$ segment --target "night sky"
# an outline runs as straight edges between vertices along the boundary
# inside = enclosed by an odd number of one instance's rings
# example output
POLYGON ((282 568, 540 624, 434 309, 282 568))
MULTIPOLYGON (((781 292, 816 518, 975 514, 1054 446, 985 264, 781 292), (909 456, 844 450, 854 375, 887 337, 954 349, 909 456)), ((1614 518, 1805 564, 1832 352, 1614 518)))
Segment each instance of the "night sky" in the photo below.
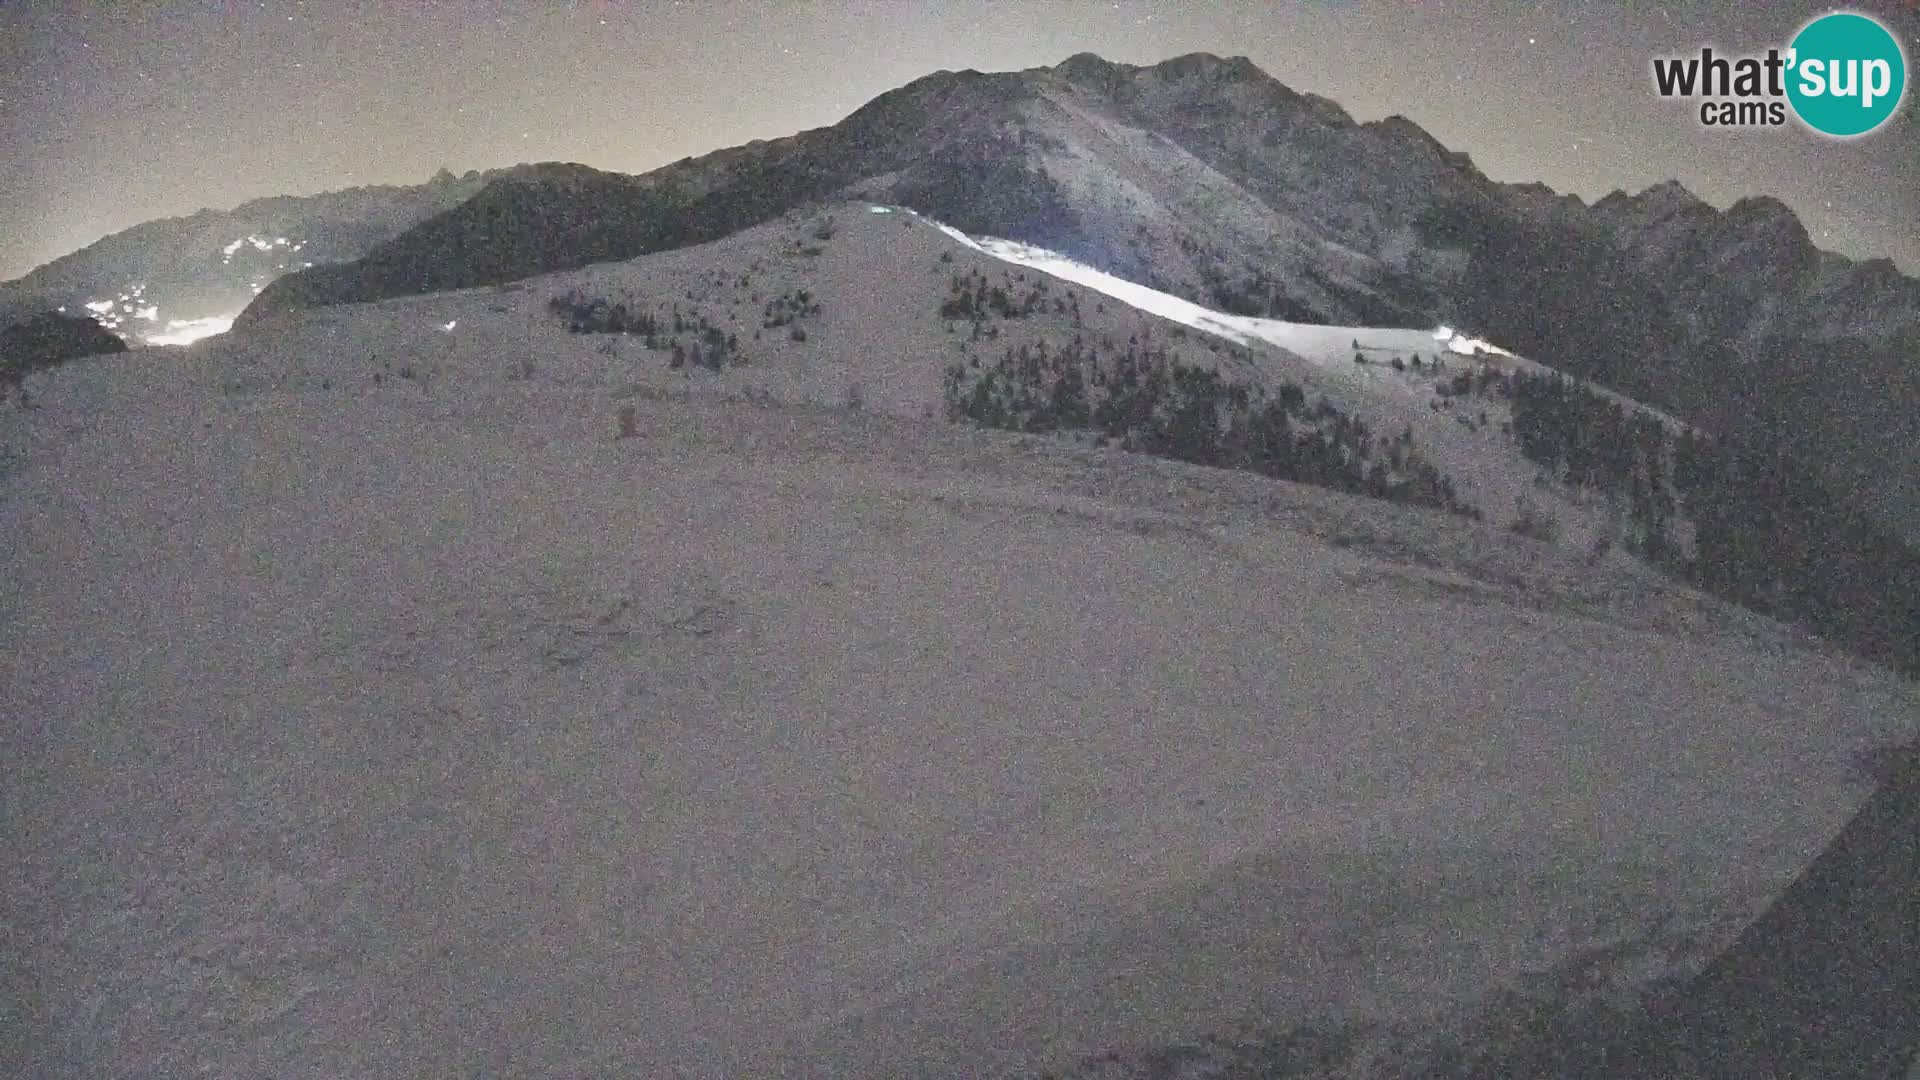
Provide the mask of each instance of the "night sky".
MULTIPOLYGON (((633 173, 718 148, 832 123, 880 93, 938 69, 1008 70, 1054 64, 1079 50, 1142 65, 1191 51, 1247 56, 1288 86, 1333 98, 1361 120, 1404 113, 1499 180, 1538 180, 1589 199, 1674 178, 1720 207, 1745 194, 1773 194, 1794 207, 1819 244, 1855 256, 1892 255, 1909 273, 1920 273, 1920 113, 1911 88, 1903 112, 1877 134, 1843 144, 1797 126, 1732 132, 1702 129, 1691 106, 1653 94, 1649 59, 1712 45, 1737 54, 1785 45, 1799 25, 1825 6, 1728 1, 1684 5, 1387 0, 1343 3, 1056 2, 968 3, 951 0, 730 3, 293 2, 108 4, 98 0, 0 0, 0 279, 135 223, 272 194, 302 194, 369 183, 420 183, 442 165, 455 171, 558 159, 633 173)), ((1856 4, 1896 28, 1912 57, 1920 57, 1920 15, 1913 0, 1856 4)))

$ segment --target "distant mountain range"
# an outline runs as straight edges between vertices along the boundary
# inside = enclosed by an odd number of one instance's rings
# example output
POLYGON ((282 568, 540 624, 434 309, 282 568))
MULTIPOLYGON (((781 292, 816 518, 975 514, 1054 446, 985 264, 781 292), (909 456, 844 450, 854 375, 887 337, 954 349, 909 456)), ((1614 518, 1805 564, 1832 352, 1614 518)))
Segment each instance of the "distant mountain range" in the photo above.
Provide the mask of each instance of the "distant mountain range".
POLYGON ((489 283, 714 239, 816 199, 857 196, 906 205, 969 231, 1040 243, 1118 275, 1233 312, 1333 323, 1420 326, 1459 322, 1521 353, 1593 378, 1710 426, 1815 455, 1844 487, 1877 506, 1910 537, 1920 537, 1920 468, 1883 452, 1920 438, 1920 284, 1883 259, 1858 262, 1817 250, 1792 212, 1772 198, 1750 198, 1719 212, 1673 183, 1588 204, 1537 185, 1497 184, 1404 117, 1358 124, 1334 102, 1290 90, 1245 59, 1196 54, 1141 68, 1080 54, 1053 68, 998 74, 939 72, 879 97, 835 126, 717 152, 632 177, 561 164, 525 169, 490 183, 471 200, 409 228, 350 265, 317 267, 275 282, 252 313, 489 283))
POLYGON ((33 313, 63 307, 74 315, 90 309, 104 323, 136 341, 162 332, 170 322, 233 318, 278 276, 307 267, 352 261, 421 222, 460 204, 490 183, 520 170, 506 169, 455 176, 444 169, 425 185, 367 186, 309 196, 279 196, 253 200, 231 210, 203 210, 188 216, 150 221, 116 233, 0 285, 0 321, 12 322, 33 313))
POLYGON ((1138 67, 1081 53, 1054 67, 1007 73, 939 72, 882 95, 834 126, 710 153, 633 177, 569 164, 534 165, 424 185, 255 202, 235 211, 138 226, 0 288, 0 305, 21 292, 72 297, 140 280, 170 315, 249 306, 248 320, 286 309, 489 284, 716 239, 813 201, 857 196, 913 208, 967 231, 1042 244, 1109 272, 1228 311, 1323 323, 1413 326, 1463 324, 1501 344, 1730 434, 1818 459, 1842 488, 1920 538, 1920 466, 1884 451, 1920 436, 1920 284, 1883 259, 1858 262, 1816 249, 1790 209, 1764 196, 1717 211, 1674 182, 1588 204, 1540 185, 1497 184, 1404 117, 1359 124, 1334 102, 1287 88, 1245 59, 1193 54, 1138 67), (251 300, 265 270, 243 245, 244 269, 221 262, 221 246, 266 233, 305 239, 299 261, 251 300))

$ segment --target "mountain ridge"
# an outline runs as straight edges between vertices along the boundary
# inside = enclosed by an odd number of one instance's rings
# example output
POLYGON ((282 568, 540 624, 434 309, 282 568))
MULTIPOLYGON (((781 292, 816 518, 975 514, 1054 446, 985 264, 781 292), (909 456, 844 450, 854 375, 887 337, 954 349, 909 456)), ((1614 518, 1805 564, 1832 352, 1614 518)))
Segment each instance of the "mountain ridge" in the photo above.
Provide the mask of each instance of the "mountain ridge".
POLYGON ((483 285, 714 240, 813 201, 859 198, 912 207, 970 233, 1035 243, 1125 278, 1233 312, 1331 324, 1458 326, 1710 428, 1817 456, 1837 487, 1854 492, 1910 538, 1920 538, 1920 465, 1887 458, 1880 446, 1920 435, 1920 282, 1885 260, 1854 260, 1819 250, 1789 207, 1760 195, 1717 210, 1674 180, 1587 203, 1539 184, 1501 184, 1403 115, 1359 123, 1335 102, 1287 87, 1246 58, 1193 52, 1151 65, 1123 64, 1081 51, 1052 66, 1008 72, 937 71, 877 96, 835 124, 688 158, 634 177, 556 162, 498 174, 464 200, 371 245, 348 261, 302 269, 270 282, 240 318, 267 319, 278 310, 483 285))
POLYGON ((544 166, 524 164, 455 176, 444 168, 427 182, 413 185, 370 184, 304 195, 274 195, 251 199, 227 209, 208 208, 142 222, 106 236, 0 284, 0 322, 13 321, 41 311, 112 301, 111 321, 129 325, 137 345, 139 322, 234 317, 270 282, 288 270, 350 261, 417 223, 464 202, 495 177, 538 173, 544 166), (149 305, 158 309, 154 320, 141 320, 133 313, 149 305))

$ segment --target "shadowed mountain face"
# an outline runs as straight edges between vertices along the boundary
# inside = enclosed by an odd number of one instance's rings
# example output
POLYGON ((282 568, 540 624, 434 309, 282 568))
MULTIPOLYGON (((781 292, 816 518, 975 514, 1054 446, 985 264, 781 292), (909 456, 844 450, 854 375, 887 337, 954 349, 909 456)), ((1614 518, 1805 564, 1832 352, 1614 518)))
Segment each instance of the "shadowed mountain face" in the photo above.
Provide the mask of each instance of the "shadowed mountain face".
POLYGON ((1071 239, 1070 215, 1051 185, 1026 164, 1019 135, 998 130, 1008 111, 1033 98, 1021 77, 967 74, 930 77, 882 97, 834 127, 686 160, 637 178, 574 165, 547 164, 492 183, 471 200, 378 247, 354 264, 314 269, 276 283, 248 312, 248 319, 283 308, 362 301, 493 283, 717 239, 875 177, 868 189, 907 204, 925 207, 962 228, 1056 241, 1071 239))
POLYGON ((1499 185, 1403 117, 1360 125, 1332 102, 1288 89, 1244 59, 1195 54, 1140 68, 1081 53, 1053 68, 996 74, 939 72, 879 97, 835 126, 717 152, 633 178, 565 164, 529 167, 495 180, 471 200, 377 246, 357 262, 296 273, 273 284, 247 313, 253 320, 277 310, 480 285, 713 240, 817 199, 856 196, 908 205, 963 229, 1052 246, 1104 270, 1226 310, 1306 321, 1416 326, 1455 320, 1542 361, 1601 380, 1717 429, 1759 435, 1814 453, 1843 485, 1876 502, 1911 536, 1920 536, 1920 473, 1875 453, 1885 438, 1915 434, 1913 360, 1920 337, 1920 284, 1881 262, 1858 263, 1815 249, 1791 211, 1773 199, 1751 198, 1719 212, 1674 183, 1588 205, 1538 185, 1499 185))
POLYGON ((88 317, 63 315, 56 312, 44 312, 0 329, 0 392, 20 383, 27 374, 85 356, 126 351, 126 344, 88 317))

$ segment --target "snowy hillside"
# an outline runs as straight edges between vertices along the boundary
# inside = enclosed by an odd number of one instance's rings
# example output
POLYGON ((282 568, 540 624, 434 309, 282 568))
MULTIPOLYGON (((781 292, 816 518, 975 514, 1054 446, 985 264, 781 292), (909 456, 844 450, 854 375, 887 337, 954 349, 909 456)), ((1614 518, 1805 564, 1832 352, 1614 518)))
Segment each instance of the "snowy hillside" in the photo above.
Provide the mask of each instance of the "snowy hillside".
POLYGON ((1431 331, 1322 330, 1219 319, 1223 341, 1060 280, 913 216, 852 203, 796 215, 709 245, 499 287, 283 314, 198 345, 79 362, 27 378, 30 406, 0 413, 4 781, 9 886, 0 935, 29 988, 0 1068, 12 1075, 985 1075, 1222 1029, 1378 1021, 1432 1034, 1488 991, 1606 955, 1600 981, 1629 984, 1699 965, 1826 843, 1868 791, 1859 755, 1913 734, 1920 701, 1891 678, 1638 567, 1512 536, 1499 503, 1532 479, 1491 416, 1465 425, 1432 404, 1431 376, 1341 354, 1445 353, 1431 331), (939 421, 948 364, 1074 339, 1161 344, 1229 374, 1294 381, 1389 432, 1402 426, 1488 510, 1485 522, 1055 439, 977 431, 939 421), (939 314, 963 274, 1036 297, 1032 312, 986 324, 939 314), (611 317, 593 298, 654 319, 648 332, 570 332, 611 317))
POLYGON ((272 316, 272 329, 229 336, 206 352, 205 369, 234 386, 359 386, 379 374, 452 389, 527 379, 722 395, 765 395, 784 402, 840 405, 852 394, 868 409, 901 417, 936 418, 943 408, 941 374, 947 363, 993 359, 1042 343, 1056 350, 1078 340, 1111 356, 1139 345, 1275 393, 1288 382, 1360 419, 1384 440, 1410 433, 1413 448, 1436 466, 1491 523, 1508 524, 1524 505, 1555 522, 1561 543, 1588 551, 1598 536, 1618 534, 1619 509, 1557 484, 1543 485, 1508 433, 1509 405, 1492 394, 1449 396, 1444 386, 1464 376, 1540 368, 1457 332, 1303 324, 1223 314, 1024 245, 968 236, 905 209, 846 202, 810 209, 709 244, 487 288, 272 316), (939 314, 955 280, 966 275, 1043 301, 1031 316, 994 320, 985 339, 969 332, 967 319, 939 314), (557 297, 620 306, 636 323, 644 314, 658 321, 655 350, 644 347, 645 334, 566 333, 571 317, 550 306, 557 297), (694 350, 685 368, 670 367, 671 342, 694 350), (713 371, 699 359, 708 354, 725 360, 713 371), (715 350, 705 330, 733 343, 715 350))

